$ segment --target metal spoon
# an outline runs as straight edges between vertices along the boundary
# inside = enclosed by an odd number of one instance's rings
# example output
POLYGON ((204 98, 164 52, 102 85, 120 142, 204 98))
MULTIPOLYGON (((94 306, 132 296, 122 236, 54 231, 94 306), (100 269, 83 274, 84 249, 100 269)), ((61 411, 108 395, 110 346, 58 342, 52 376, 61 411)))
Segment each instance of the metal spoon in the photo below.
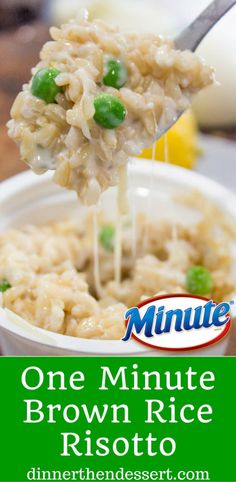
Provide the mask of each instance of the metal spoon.
MULTIPOLYGON (((180 50, 188 49, 194 52, 202 40, 214 26, 227 12, 231 8, 236 4, 236 0, 213 0, 210 4, 184 31, 180 33, 174 41, 176 48, 180 50)), ((52 158, 50 162, 47 156, 47 165, 45 165, 45 156, 43 156, 41 151, 36 153, 37 160, 37 164, 39 167, 40 173, 48 169, 55 170, 55 162, 52 158)), ((184 111, 178 113, 168 126, 158 130, 157 140, 170 129, 174 125, 184 112, 184 111)))
MULTIPOLYGON (((213 0, 209 5, 191 24, 178 35, 174 41, 176 48, 180 50, 188 50, 195 51, 198 46, 206 35, 227 12, 236 4, 236 0, 213 0)), ((184 111, 178 113, 177 117, 165 128, 159 130, 157 140, 170 129, 177 121, 181 117, 184 111)))
POLYGON ((198 46, 203 39, 207 34, 222 17, 236 4, 236 0, 215 0, 209 4, 209 5, 184 31, 179 34, 175 40, 175 44, 176 48, 182 50, 186 49, 190 50, 195 51, 198 46))

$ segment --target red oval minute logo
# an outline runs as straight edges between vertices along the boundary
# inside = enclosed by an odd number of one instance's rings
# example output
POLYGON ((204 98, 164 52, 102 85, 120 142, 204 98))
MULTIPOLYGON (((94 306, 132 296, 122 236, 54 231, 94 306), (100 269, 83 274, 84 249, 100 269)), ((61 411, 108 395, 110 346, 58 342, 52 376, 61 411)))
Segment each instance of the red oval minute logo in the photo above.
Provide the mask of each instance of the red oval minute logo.
POLYGON ((184 294, 174 294, 151 298, 128 310, 125 315, 126 331, 123 341, 127 342, 131 337, 138 342, 156 349, 170 351, 186 351, 200 349, 215 344, 225 337, 230 328, 231 322, 230 313, 231 307, 234 302, 228 302, 216 303, 212 300, 201 297, 184 294))

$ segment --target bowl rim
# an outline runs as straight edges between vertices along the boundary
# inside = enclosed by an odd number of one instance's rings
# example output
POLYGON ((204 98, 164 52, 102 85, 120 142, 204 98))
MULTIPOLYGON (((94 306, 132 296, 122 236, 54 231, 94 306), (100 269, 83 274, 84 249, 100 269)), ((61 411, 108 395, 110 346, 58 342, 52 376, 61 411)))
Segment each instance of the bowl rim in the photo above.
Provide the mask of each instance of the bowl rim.
MULTIPOLYGON (((131 339, 128 345, 121 340, 102 340, 78 338, 51 332, 34 326, 22 319, 27 325, 27 331, 23 326, 21 327, 8 318, 5 309, 0 309, 0 328, 7 332, 16 336, 23 342, 24 340, 45 347, 64 350, 66 352, 72 351, 79 354, 108 355, 134 355, 150 353, 151 349, 140 345, 131 339), (41 342, 36 336, 49 339, 45 342, 41 342)), ((148 171, 156 178, 174 182, 175 184, 186 185, 191 188, 196 189, 217 204, 223 204, 223 208, 232 216, 236 218, 236 195, 230 190, 219 183, 197 172, 188 170, 178 166, 161 162, 153 162, 149 160, 132 158, 132 163, 129 164, 129 170, 134 173, 141 175, 146 176, 148 171)), ((28 170, 1 182, 0 205, 6 204, 13 194, 17 196, 24 191, 41 185, 50 184, 52 190, 60 192, 61 188, 55 185, 52 181, 52 173, 46 173, 41 176, 36 176, 32 171, 28 170)))
MULTIPOLYGON (((189 186, 197 189, 208 197, 212 197, 216 200, 220 201, 222 199, 229 197, 231 201, 236 199, 236 194, 228 188, 216 181, 198 172, 191 170, 169 163, 154 161, 147 159, 141 159, 132 157, 130 160, 128 167, 130 173, 135 173, 146 176, 147 174, 147 165, 152 176, 163 179, 167 179, 176 183, 177 180, 181 184, 188 184, 189 186)), ((52 171, 39 175, 37 175, 29 169, 28 169, 5 180, 1 181, 0 200, 0 207, 7 202, 8 198, 12 197, 13 191, 15 196, 29 188, 31 189, 38 186, 47 184, 51 185, 51 190, 58 193, 65 189, 55 184, 52 179, 53 175, 52 171)))

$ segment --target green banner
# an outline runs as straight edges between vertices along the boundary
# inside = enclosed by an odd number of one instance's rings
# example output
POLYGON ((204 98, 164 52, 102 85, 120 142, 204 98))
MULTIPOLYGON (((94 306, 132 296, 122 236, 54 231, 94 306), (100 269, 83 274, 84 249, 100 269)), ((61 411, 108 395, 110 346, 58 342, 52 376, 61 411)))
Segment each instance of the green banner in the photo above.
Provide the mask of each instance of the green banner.
POLYGON ((1 449, 0 482, 21 482, 31 480, 75 481, 82 480, 183 480, 236 481, 235 447, 236 419, 236 358, 160 358, 1 358, 1 449))

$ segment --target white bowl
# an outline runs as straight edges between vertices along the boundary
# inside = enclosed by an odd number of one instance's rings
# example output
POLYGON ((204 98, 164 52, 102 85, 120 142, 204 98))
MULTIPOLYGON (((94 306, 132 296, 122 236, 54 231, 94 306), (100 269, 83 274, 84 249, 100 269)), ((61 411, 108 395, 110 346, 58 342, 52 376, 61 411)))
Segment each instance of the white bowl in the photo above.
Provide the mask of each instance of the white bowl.
MULTIPOLYGON (((132 160, 129 169, 129 193, 131 209, 139 211, 149 209, 152 217, 157 222, 162 219, 169 219, 180 220, 188 225, 196 220, 197 212, 182 206, 172 199, 173 195, 194 189, 198 190, 213 201, 236 220, 236 196, 218 183, 196 173, 172 165, 136 160, 132 160), (151 202, 149 195, 152 191, 151 202)), ((49 332, 33 326, 5 309, 0 309, 0 334, 1 350, 4 355, 23 356, 114 356, 176 356, 176 353, 156 350, 143 346, 132 340, 128 344, 121 341, 93 340, 79 339, 49 332)), ((13 227, 19 227, 26 223, 42 224, 51 220, 62 219, 70 214, 76 217, 79 221, 85 213, 86 209, 79 204, 76 195, 60 188, 51 182, 51 173, 39 177, 30 172, 25 172, 6 181, 1 184, 0 200, 0 232, 13 227)), ((219 356, 225 353, 228 341, 227 337, 217 344, 203 349, 181 354, 181 356, 219 356)), ((114 216, 115 208, 115 201, 114 188, 104 193, 101 203, 108 216, 114 216)))

